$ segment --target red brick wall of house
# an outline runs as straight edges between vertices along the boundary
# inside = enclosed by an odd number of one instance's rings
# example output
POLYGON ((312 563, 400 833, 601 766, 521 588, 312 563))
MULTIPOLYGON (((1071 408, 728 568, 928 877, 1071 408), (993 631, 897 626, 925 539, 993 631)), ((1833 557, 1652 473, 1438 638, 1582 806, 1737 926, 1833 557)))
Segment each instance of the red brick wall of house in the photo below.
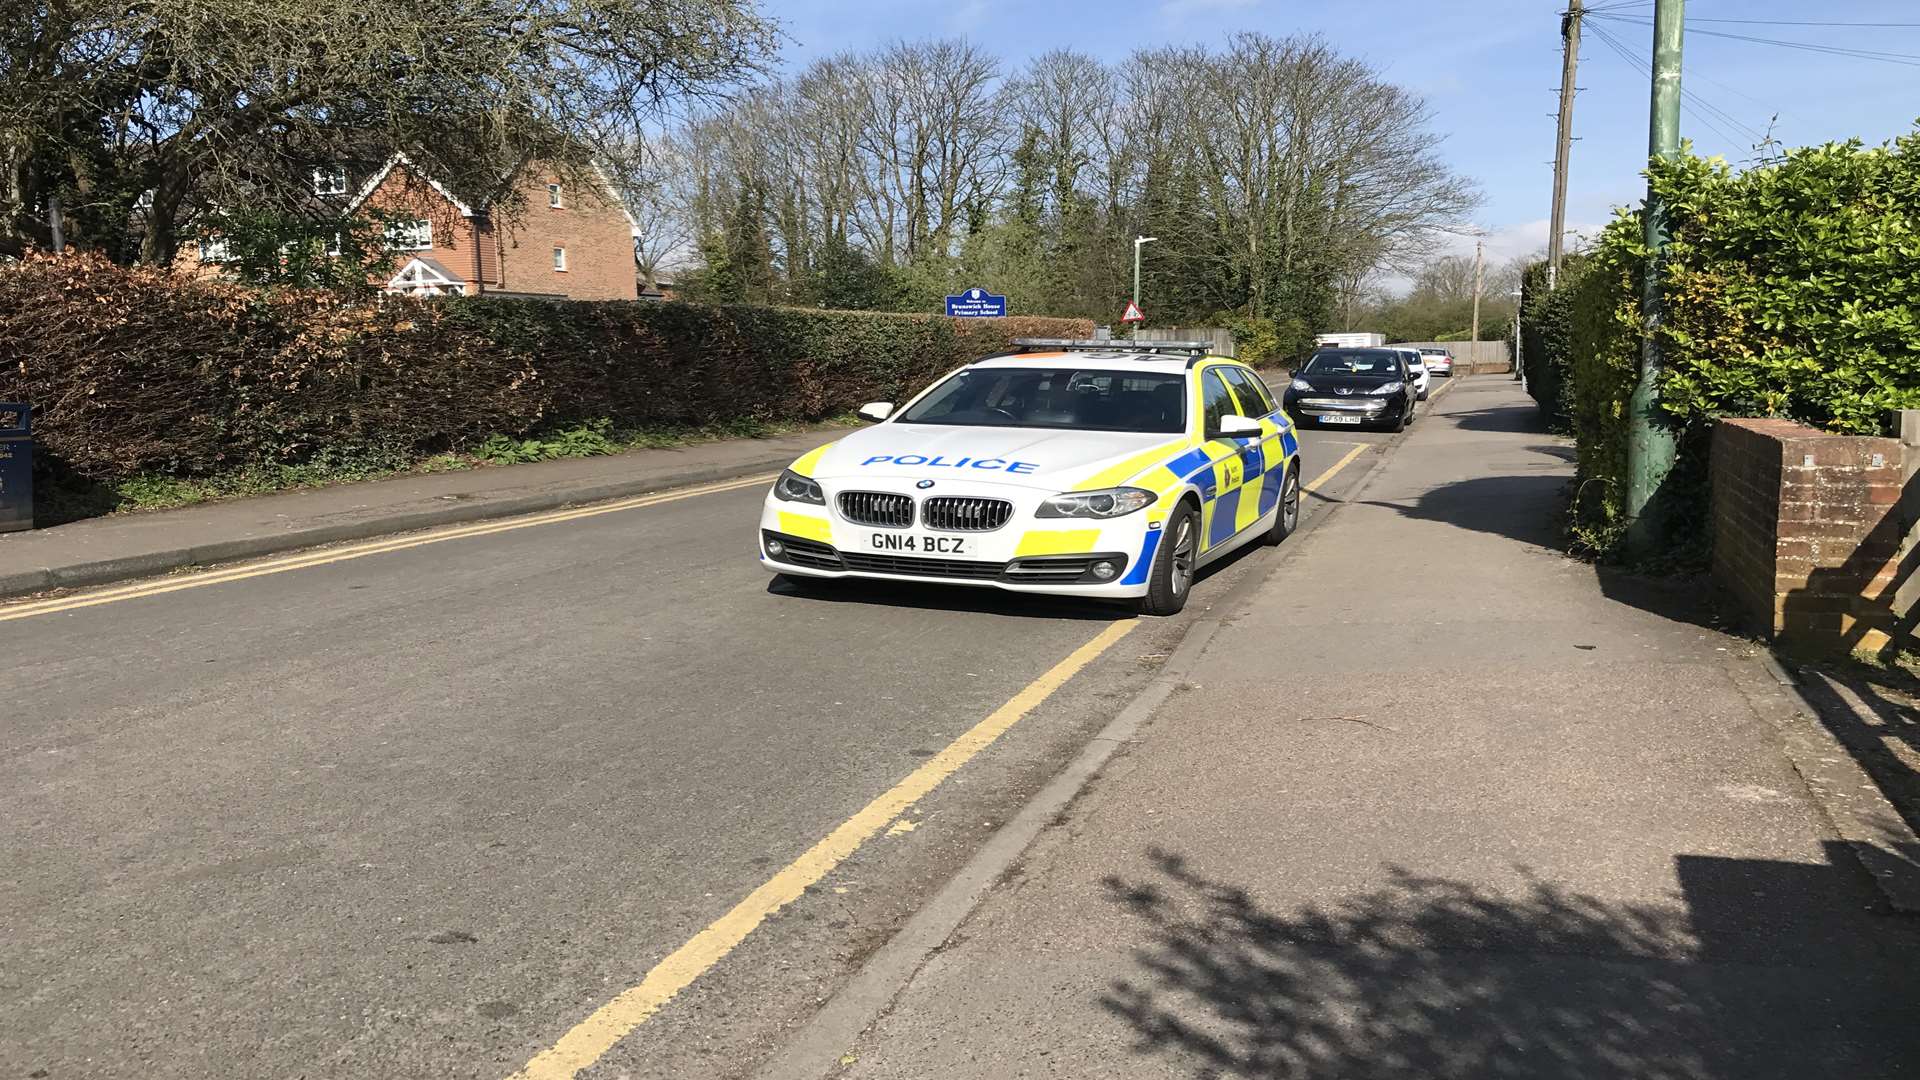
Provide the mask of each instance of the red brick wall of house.
POLYGON ((494 222, 501 239, 500 263, 505 291, 560 296, 585 300, 636 299, 638 294, 631 226, 622 208, 598 182, 565 179, 536 162, 523 168, 516 182, 517 204, 501 209, 494 222), (550 208, 547 184, 562 183, 563 207, 550 208), (568 269, 563 272, 553 270, 553 248, 566 248, 568 269))
POLYGON ((469 293, 476 292, 482 279, 476 265, 476 253, 484 250, 485 245, 479 244, 474 220, 465 216, 456 205, 403 164, 397 164, 364 202, 366 208, 396 215, 416 216, 431 221, 433 247, 429 250, 392 252, 392 273, 397 272, 412 257, 429 256, 465 282, 469 293))
POLYGON ((1774 419, 1728 419, 1716 425, 1711 451, 1713 578, 1749 622, 1793 648, 1829 653, 1884 648, 1900 621, 1900 566, 1908 527, 1901 505, 1906 473, 1900 439, 1833 435, 1789 421, 1774 419))

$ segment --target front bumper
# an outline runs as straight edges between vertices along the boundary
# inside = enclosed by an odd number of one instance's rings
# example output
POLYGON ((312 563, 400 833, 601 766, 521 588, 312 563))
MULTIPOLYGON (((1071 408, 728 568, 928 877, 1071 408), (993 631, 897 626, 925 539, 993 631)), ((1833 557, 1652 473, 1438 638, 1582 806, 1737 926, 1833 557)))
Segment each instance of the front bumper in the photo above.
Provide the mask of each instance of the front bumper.
POLYGON ((769 569, 788 574, 833 578, 851 577, 996 587, 1013 591, 1059 593, 1088 596, 1132 597, 1144 594, 1145 585, 1123 586, 1132 556, 1116 552, 1021 557, 1005 562, 841 551, 830 544, 763 530, 761 537, 761 563, 769 569), (1100 577, 1093 568, 1101 564, 1111 569, 1105 578, 1100 577))
POLYGON ((1367 421, 1380 420, 1392 415, 1398 404, 1398 396, 1375 396, 1327 397, 1302 395, 1289 400, 1288 409, 1296 415, 1314 418, 1325 416, 1358 416, 1367 421))
MULTIPOLYGON (((1016 507, 1000 528, 975 531, 939 531, 918 523, 904 527, 875 527, 847 519, 840 510, 837 485, 827 484, 827 506, 787 502, 767 496, 756 546, 760 563, 771 572, 818 578, 854 578, 948 584, 1096 598, 1133 598, 1147 593, 1147 575, 1168 508, 1157 504, 1117 519, 1035 519, 1042 494, 971 486, 966 491, 943 486, 942 494, 1011 500, 1016 507), (1106 563, 1112 572, 1107 577, 1094 573, 1098 563, 1106 563)), ((921 498, 911 487, 865 482, 858 488, 921 498)))

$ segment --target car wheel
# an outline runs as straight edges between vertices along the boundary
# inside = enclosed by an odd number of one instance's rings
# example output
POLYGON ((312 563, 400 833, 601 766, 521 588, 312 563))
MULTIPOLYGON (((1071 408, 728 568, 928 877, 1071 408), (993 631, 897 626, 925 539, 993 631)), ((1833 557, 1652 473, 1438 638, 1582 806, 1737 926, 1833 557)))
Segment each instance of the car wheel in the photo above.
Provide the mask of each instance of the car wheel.
POLYGON ((1182 502, 1165 523, 1162 542, 1157 548, 1148 576, 1148 593, 1136 601, 1136 609, 1140 614, 1166 616, 1176 614, 1183 609, 1191 589, 1198 552, 1198 516, 1191 504, 1182 502))
POLYGON ((1430 396, 1430 388, 1421 390, 1418 395, 1418 400, 1423 402, 1428 400, 1430 396))
POLYGON ((1271 545, 1278 545, 1290 536, 1298 527, 1301 503, 1301 486, 1297 459, 1295 464, 1286 471, 1274 525, 1267 534, 1266 542, 1271 545))
POLYGON ((1396 433, 1403 432, 1411 420, 1414 409, 1413 402, 1409 400, 1395 420, 1387 425, 1387 430, 1396 433))

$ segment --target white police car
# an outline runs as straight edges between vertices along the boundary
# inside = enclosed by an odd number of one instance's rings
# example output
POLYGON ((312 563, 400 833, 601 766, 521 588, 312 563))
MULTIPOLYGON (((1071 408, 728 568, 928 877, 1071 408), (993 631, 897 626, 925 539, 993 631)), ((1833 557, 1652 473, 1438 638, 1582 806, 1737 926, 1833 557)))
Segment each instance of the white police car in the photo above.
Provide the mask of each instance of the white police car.
POLYGON ((1300 499, 1299 440, 1279 402, 1252 369, 1232 359, 1207 355, 1205 342, 1147 343, 1022 339, 1011 354, 983 359, 954 372, 898 409, 891 403, 869 403, 859 413, 877 424, 803 456, 784 472, 767 496, 761 520, 760 557, 766 569, 796 578, 868 578, 979 585, 1015 591, 1133 600, 1145 614, 1171 614, 1183 608, 1197 569, 1246 544, 1282 541, 1297 525, 1300 499))

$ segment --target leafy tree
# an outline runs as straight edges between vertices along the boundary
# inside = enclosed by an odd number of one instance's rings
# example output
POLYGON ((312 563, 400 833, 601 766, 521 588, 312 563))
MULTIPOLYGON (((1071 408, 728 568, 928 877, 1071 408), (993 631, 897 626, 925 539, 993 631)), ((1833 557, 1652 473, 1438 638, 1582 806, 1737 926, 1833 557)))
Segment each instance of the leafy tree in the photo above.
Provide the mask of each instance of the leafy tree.
POLYGON ((327 289, 338 292, 371 294, 379 289, 379 280, 390 276, 396 260, 386 242, 387 215, 375 214, 326 217, 310 217, 263 210, 236 209, 220 211, 210 218, 200 240, 202 253, 217 248, 222 271, 235 279, 253 285, 327 289))
POLYGON ((221 210, 242 206, 286 214, 303 208, 313 167, 405 151, 471 201, 490 199, 507 169, 532 156, 581 172, 599 163, 623 170, 669 101, 708 94, 750 75, 771 52, 774 32, 747 0, 446 0, 429 4, 326 0, 67 0, 11 6, 0 40, 0 248, 47 244, 47 212, 56 197, 67 210, 70 243, 161 264, 221 210))

